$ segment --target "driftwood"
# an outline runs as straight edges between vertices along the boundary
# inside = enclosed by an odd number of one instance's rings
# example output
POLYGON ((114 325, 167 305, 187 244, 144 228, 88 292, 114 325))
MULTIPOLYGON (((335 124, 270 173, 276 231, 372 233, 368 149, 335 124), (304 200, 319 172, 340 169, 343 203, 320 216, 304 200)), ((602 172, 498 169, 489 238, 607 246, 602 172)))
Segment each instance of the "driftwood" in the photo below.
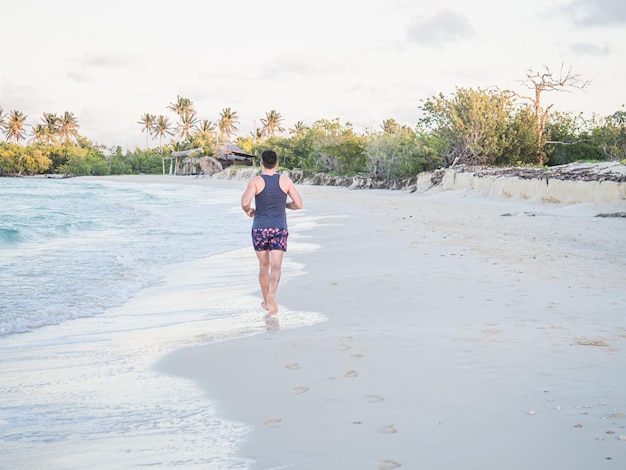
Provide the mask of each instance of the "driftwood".
MULTIPOLYGON (((532 179, 543 180, 547 185, 550 179, 577 181, 609 181, 621 183, 626 183, 626 166, 611 162, 604 164, 572 164, 553 167, 514 167, 498 168, 490 167, 460 166, 454 167, 454 171, 460 173, 471 173, 478 177, 514 177, 528 180, 532 179)), ((301 170, 293 170, 289 176, 297 183, 305 183, 315 185, 338 186, 360 189, 400 189, 414 191, 417 180, 417 177, 402 179, 389 179, 376 177, 360 176, 347 177, 331 176, 324 173, 318 173, 305 177, 301 170)), ((435 187, 441 184, 447 169, 440 169, 430 172, 430 184, 435 187)))
POLYGON ((593 165, 565 165, 561 166, 543 168, 525 167, 503 168, 469 168, 476 176, 496 176, 517 177, 523 179, 541 179, 546 180, 550 179, 580 181, 603 181, 626 182, 626 174, 623 172, 603 171, 599 171, 597 166, 593 165))

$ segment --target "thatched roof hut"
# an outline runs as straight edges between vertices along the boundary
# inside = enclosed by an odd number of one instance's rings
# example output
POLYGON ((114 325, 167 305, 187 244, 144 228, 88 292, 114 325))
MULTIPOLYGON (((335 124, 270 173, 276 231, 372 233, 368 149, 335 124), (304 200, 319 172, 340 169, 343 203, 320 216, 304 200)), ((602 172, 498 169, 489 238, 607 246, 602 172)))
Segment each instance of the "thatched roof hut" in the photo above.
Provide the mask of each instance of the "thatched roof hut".
POLYGON ((163 174, 165 174, 165 161, 168 160, 170 161, 169 170, 169 174, 178 174, 179 164, 179 159, 183 159, 191 157, 192 155, 198 157, 202 156, 203 152, 203 148, 197 148, 181 151, 172 152, 170 156, 162 156, 163 174))
POLYGON ((231 143, 225 143, 216 151, 216 155, 215 157, 225 168, 231 165, 239 165, 252 166, 255 155, 248 154, 236 145, 231 143))

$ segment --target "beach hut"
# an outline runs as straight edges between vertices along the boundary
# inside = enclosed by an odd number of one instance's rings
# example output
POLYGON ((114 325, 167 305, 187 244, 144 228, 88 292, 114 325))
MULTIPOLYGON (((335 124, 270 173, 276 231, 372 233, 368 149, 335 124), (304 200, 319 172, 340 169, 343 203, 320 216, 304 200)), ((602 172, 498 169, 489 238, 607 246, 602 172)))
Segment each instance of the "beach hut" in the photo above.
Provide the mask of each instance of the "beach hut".
POLYGON ((179 159, 183 159, 188 158, 195 154, 198 154, 195 156, 201 156, 203 152, 203 148, 197 148, 181 151, 172 152, 170 156, 163 156, 162 159, 163 174, 165 174, 165 161, 169 159, 169 174, 178 174, 179 166, 179 159))
POLYGON ((255 155, 248 154, 236 145, 231 143, 226 143, 218 148, 215 158, 221 163, 224 168, 234 165, 252 166, 255 155))

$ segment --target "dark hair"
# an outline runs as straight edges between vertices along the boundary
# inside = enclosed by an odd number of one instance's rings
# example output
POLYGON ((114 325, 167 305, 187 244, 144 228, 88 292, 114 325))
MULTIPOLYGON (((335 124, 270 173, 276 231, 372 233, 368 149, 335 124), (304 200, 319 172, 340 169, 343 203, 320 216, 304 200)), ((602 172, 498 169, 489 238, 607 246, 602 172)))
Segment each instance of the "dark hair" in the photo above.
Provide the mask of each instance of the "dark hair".
POLYGON ((277 153, 273 150, 267 150, 263 151, 262 156, 262 160, 265 167, 270 169, 274 167, 276 165, 278 157, 277 158, 277 153))

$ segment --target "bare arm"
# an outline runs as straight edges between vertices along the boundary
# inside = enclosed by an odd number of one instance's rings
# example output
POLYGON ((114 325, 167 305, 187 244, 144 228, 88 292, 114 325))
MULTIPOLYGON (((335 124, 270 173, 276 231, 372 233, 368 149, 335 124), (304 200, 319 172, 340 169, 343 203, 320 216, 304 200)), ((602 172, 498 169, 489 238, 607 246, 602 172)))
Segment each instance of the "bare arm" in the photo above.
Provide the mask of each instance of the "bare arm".
POLYGON ((248 185, 242 196, 241 201, 241 206, 244 212, 250 217, 254 217, 255 209, 251 207, 252 200, 256 194, 256 186, 255 182, 256 178, 253 178, 248 184, 248 185))
POLYGON ((291 201, 287 202, 286 207, 288 209, 295 210, 302 209, 303 205, 302 199, 293 182, 289 181, 289 186, 287 190, 287 194, 291 199, 291 201))

